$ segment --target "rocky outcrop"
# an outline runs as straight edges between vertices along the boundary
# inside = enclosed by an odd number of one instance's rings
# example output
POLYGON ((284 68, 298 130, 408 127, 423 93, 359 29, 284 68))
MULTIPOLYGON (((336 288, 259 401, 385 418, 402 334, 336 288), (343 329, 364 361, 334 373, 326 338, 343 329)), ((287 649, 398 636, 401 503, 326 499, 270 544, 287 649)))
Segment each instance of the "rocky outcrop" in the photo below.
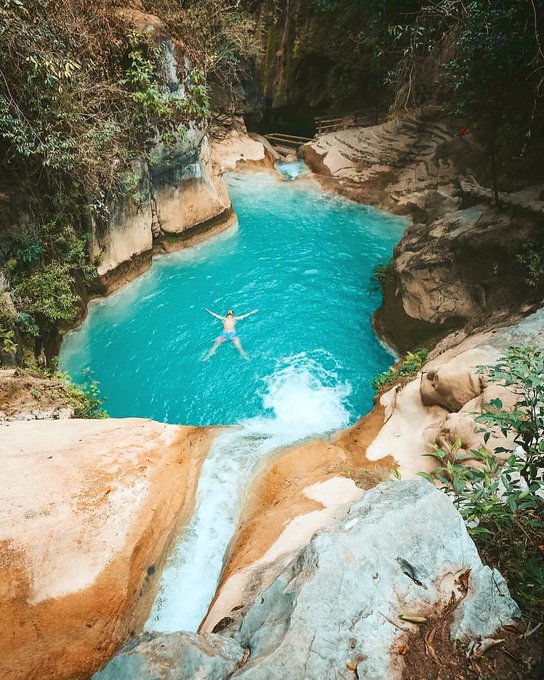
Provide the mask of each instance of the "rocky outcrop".
POLYGON ((207 454, 213 430, 167 425, 141 419, 12 422, 0 426, 0 457, 2 461, 3 494, 0 503, 1 524, 0 529, 0 618, 9 623, 0 639, 0 676, 8 680, 57 680, 87 677, 100 666, 140 627, 150 611, 162 562, 173 538, 192 514, 201 463, 207 454))
MULTIPOLYGON (((279 562, 274 580, 253 602, 239 601, 220 636, 232 637, 246 652, 234 673, 221 674, 219 669, 205 676, 211 680, 232 678, 311 680, 363 677, 373 680, 401 678, 404 657, 397 652, 418 625, 402 620, 400 616, 438 617, 449 608, 456 610, 450 629, 451 638, 457 640, 488 636, 521 614, 510 597, 505 582, 496 570, 483 566, 461 518, 448 497, 423 480, 379 484, 351 508, 348 517, 331 527, 320 530, 287 566, 279 562)), ((148 656, 149 641, 142 643, 112 662, 110 668, 126 668, 126 655, 148 656)), ((135 662, 131 679, 138 680, 148 677, 135 662)), ((185 667, 176 675, 164 675, 182 680, 192 678, 185 667)), ((204 637, 193 643, 195 656, 208 638, 204 637)), ((107 668, 99 678, 128 677, 124 675, 114 676, 107 668)), ((168 636, 157 636, 153 641, 155 645, 163 638, 169 646, 168 636)), ((178 663, 171 659, 168 668, 178 663)))
POLYGON ((399 614, 428 617, 443 611, 454 598, 459 602, 451 630, 453 640, 489 636, 521 613, 510 598, 504 581, 498 572, 483 566, 461 518, 448 498, 425 481, 386 482, 366 493, 362 501, 352 507, 348 517, 333 527, 320 531, 247 611, 240 622, 227 629, 242 646, 251 648, 251 661, 235 676, 242 678, 289 678, 363 677, 373 680, 400 677, 403 659, 392 651, 401 645, 414 625, 400 623, 399 614))
POLYGON ((374 317, 376 331, 400 352, 420 346, 430 346, 453 330, 459 328, 470 330, 490 327, 497 323, 518 318, 539 307, 544 299, 544 276, 531 271, 531 257, 539 259, 544 249, 544 214, 528 214, 520 209, 503 210, 489 205, 482 204, 456 211, 429 223, 419 223, 409 227, 395 250, 393 260, 385 279, 383 304, 374 317))
MULTIPOLYGON (((287 565, 296 552, 307 543, 317 528, 333 524, 347 513, 351 505, 362 496, 363 490, 387 478, 394 467, 394 460, 389 456, 375 463, 367 460, 361 451, 349 450, 340 444, 314 440, 283 452, 254 480, 236 533, 232 541, 215 598, 201 627, 202 631, 212 631, 230 616, 231 609, 240 601, 251 601, 271 583, 280 560, 287 565)), ((372 427, 372 420, 368 417, 366 432, 370 442, 376 434, 372 427)), ((378 414, 374 421, 380 427, 383 420, 378 414)))
MULTIPOLYGON (((377 435, 363 451, 368 461, 378 461, 388 454, 394 458, 403 477, 412 476, 419 471, 433 469, 432 460, 421 456, 434 444, 452 443, 459 439, 461 452, 469 453, 471 449, 478 449, 483 443, 483 433, 474 418, 491 399, 500 398, 507 407, 515 401, 515 396, 507 389, 489 381, 476 367, 494 364, 505 352, 509 346, 522 343, 544 345, 544 310, 540 310, 516 324, 466 337, 459 333, 450 336, 436 347, 423 369, 415 379, 404 385, 399 384, 381 395, 377 405, 384 413, 383 423, 377 435)), ((356 441, 364 431, 365 420, 361 419, 351 430, 341 436, 356 441)), ((489 439, 488 448, 513 444, 496 433, 489 439)))
POLYGON ((346 129, 318 136, 314 141, 302 147, 301 152, 307 164, 317 173, 334 179, 334 188, 356 200, 399 213, 412 215, 417 220, 435 219, 461 206, 457 178, 462 173, 476 171, 482 163, 482 150, 469 135, 459 139, 455 123, 438 108, 427 108, 376 126, 346 129))
POLYGON ((354 199, 397 213, 410 215, 414 221, 397 246, 385 279, 383 305, 374 317, 376 332, 399 353, 422 346, 430 347, 456 329, 472 331, 515 320, 538 308, 544 300, 544 283, 540 255, 544 248, 544 202, 541 197, 542 186, 502 195, 503 206, 492 206, 492 192, 460 180, 464 176, 485 173, 485 154, 470 134, 458 137, 456 124, 437 108, 428 107, 420 111, 373 127, 348 129, 323 135, 301 149, 307 164, 322 177, 322 183, 354 199))
POLYGON ((273 168, 275 161, 279 159, 279 155, 264 137, 254 134, 249 135, 244 131, 233 131, 213 143, 213 157, 220 167, 222 172, 228 172, 243 169, 273 168))
POLYGON ((240 665, 244 656, 244 650, 234 641, 229 638, 212 634, 200 635, 182 632, 167 634, 146 634, 129 645, 102 670, 94 676, 94 680, 135 680, 153 678, 164 680, 209 680, 229 678, 240 665))
POLYGON ((134 163, 134 175, 132 187, 126 198, 108 207, 102 220, 93 220, 92 255, 99 259, 98 273, 105 290, 109 292, 143 272, 150 265, 153 252, 167 252, 191 243, 203 233, 208 235, 233 224, 235 219, 225 183, 220 175, 221 170, 213 161, 209 142, 200 130, 192 130, 184 143, 178 146, 175 153, 158 152, 160 160, 151 168, 142 161, 134 163))

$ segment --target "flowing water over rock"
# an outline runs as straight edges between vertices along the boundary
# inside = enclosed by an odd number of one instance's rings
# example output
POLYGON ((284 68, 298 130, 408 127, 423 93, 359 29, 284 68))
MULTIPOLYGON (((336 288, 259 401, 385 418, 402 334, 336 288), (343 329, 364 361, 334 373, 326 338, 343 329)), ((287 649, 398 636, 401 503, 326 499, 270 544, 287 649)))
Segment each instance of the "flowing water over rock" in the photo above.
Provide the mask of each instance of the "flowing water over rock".
POLYGON ((89 366, 108 400, 106 406, 111 416, 144 416, 163 421, 196 425, 231 424, 238 427, 219 435, 203 468, 195 513, 163 572, 159 594, 146 628, 152 630, 195 630, 206 612, 220 574, 224 554, 236 526, 241 499, 255 471, 275 449, 316 434, 324 434, 349 424, 372 405, 371 377, 391 364, 392 358, 377 341, 371 329, 371 315, 379 303, 379 293, 371 280, 374 265, 386 262, 405 225, 405 221, 324 193, 310 180, 281 182, 270 173, 232 174, 227 181, 240 226, 203 244, 156 260, 148 273, 107 299, 92 305, 86 322, 65 339, 60 366, 78 380, 89 366), (205 313, 205 306, 222 315, 231 307, 237 315, 258 307, 259 313, 238 324, 240 337, 253 361, 244 362, 230 343, 224 343, 208 363, 200 361, 221 330, 219 323, 205 313))

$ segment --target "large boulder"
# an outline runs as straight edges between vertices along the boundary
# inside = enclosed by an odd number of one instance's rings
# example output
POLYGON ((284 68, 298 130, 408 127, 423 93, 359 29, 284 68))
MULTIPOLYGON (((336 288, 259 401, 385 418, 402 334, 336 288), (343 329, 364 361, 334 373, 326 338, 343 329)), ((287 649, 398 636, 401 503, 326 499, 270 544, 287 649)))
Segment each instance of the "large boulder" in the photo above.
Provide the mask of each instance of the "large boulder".
POLYGON ((0 644, 0 677, 6 680, 59 680, 87 677, 98 668, 143 624, 150 610, 162 564, 169 545, 192 513, 201 464, 207 453, 213 430, 174 426, 141 419, 17 421, 0 425, 0 453, 3 492, 0 499, 0 618, 4 624, 0 644))
POLYGON ((131 643, 102 670, 93 676, 93 680, 220 680, 231 676, 244 657, 244 650, 234 641, 226 637, 210 634, 200 635, 184 632, 174 633, 146 633, 131 643))
POLYGON ((410 480, 402 482, 386 482, 367 492, 361 501, 353 506, 347 518, 332 527, 321 529, 312 540, 244 613, 241 620, 224 630, 252 654, 248 662, 234 677, 255 680, 320 680, 324 678, 353 678, 355 669, 358 677, 373 680, 401 678, 403 659, 397 651, 417 625, 399 619, 400 614, 427 617, 442 613, 455 598, 458 602, 451 628, 451 638, 457 640, 489 636, 521 614, 510 596, 505 581, 496 570, 484 566, 459 514, 448 497, 423 480, 410 480))
MULTIPOLYGON (((490 383, 477 367, 494 365, 510 346, 522 343, 544 346, 544 310, 540 310, 515 324, 464 337, 454 333, 437 346, 420 372, 408 384, 398 384, 379 396, 378 403, 371 413, 377 410, 383 414, 381 422, 370 442, 364 438, 362 444, 358 442, 360 433, 365 433, 365 418, 343 434, 343 440, 352 438, 356 449, 370 461, 377 462, 388 455, 393 457, 403 478, 414 476, 418 471, 430 471, 435 465, 432 459, 424 456, 434 444, 442 445, 460 440, 460 447, 464 452, 480 448, 484 443, 483 427, 475 419, 493 399, 500 399, 505 408, 513 408, 517 397, 511 390, 497 383, 490 383)), ((497 447, 513 448, 512 434, 506 437, 497 431, 492 433, 487 445, 490 451, 497 447)))
POLYGON ((383 304, 373 317, 376 329, 387 342, 401 352, 420 346, 431 346, 455 329, 475 330, 518 319, 541 305, 544 293, 543 281, 534 282, 530 280, 526 251, 526 243, 537 253, 543 251, 542 214, 519 211, 507 212, 490 205, 479 205, 454 212, 429 223, 415 224, 408 228, 397 246, 385 281, 383 304))

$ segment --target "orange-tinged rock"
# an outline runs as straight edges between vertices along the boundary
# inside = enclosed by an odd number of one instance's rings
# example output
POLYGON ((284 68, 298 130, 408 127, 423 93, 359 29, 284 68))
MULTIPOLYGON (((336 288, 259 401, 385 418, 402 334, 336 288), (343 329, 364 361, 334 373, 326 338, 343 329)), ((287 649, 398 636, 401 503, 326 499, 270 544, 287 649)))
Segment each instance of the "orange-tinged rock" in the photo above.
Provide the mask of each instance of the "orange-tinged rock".
POLYGON ((4 489, 0 501, 0 617, 4 629, 0 639, 0 677, 4 680, 58 680, 87 677, 100 667, 147 618, 165 554, 172 540, 192 514, 200 467, 208 449, 214 430, 167 425, 144 419, 110 419, 14 422, 0 426, 0 456, 4 489))

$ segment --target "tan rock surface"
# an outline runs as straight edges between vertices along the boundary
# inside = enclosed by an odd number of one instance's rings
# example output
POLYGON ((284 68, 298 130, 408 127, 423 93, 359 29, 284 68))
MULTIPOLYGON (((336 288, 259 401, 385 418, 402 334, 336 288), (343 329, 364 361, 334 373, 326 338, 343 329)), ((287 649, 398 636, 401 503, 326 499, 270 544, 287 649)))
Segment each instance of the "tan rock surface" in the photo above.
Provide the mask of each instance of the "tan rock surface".
POLYGON ((0 616, 5 625, 0 642, 0 677, 7 680, 57 680, 89 677, 147 618, 164 556, 170 543, 192 512, 201 463, 209 448, 213 430, 168 425, 142 419, 86 420, 12 422, 0 426, 0 458, 2 463, 3 491, 0 501, 0 566, 0 616))
POLYGON ((252 138, 245 133, 233 130, 223 140, 214 142, 213 147, 213 158, 219 165, 222 172, 229 172, 234 170, 241 165, 268 166, 273 164, 267 162, 268 154, 264 144, 258 138, 252 138))
MULTIPOLYGON (((416 477, 419 471, 431 471, 435 466, 434 460, 424 455, 432 444, 450 443, 459 437, 462 449, 480 448, 484 436, 474 418, 491 399, 499 397, 507 407, 513 405, 515 397, 510 390, 487 381, 477 370, 478 365, 493 365, 510 345, 522 342, 537 342, 544 345, 544 309, 515 325, 468 337, 448 348, 447 342, 437 349, 417 377, 403 385, 399 384, 381 395, 373 409, 353 426, 339 433, 329 442, 314 440, 281 453, 266 468, 253 485, 245 506, 215 598, 201 627, 204 632, 218 631, 242 617, 258 593, 263 592, 284 569, 296 550, 307 543, 318 528, 331 524, 346 514, 363 489, 372 487, 396 468, 403 479, 416 477)), ((490 437, 488 447, 512 446, 512 440, 499 435, 490 437)))
POLYGON ((338 188, 357 200, 386 208, 394 212, 419 214, 429 212, 436 216, 455 209, 459 202, 452 197, 451 182, 469 166, 478 164, 482 151, 471 140, 458 138, 450 120, 437 110, 420 111, 370 127, 356 127, 319 135, 316 140, 302 147, 302 152, 307 163, 315 172, 331 176, 340 181, 338 188))
POLYGON ((212 161, 212 153, 208 140, 204 138, 201 148, 197 169, 190 173, 184 174, 176 183, 169 181, 156 188, 155 194, 162 235, 179 234, 187 232, 198 225, 208 223, 215 218, 231 210, 231 204, 226 185, 220 175, 220 168, 212 161))
POLYGON ((495 207, 482 204, 453 212, 436 220, 409 226, 397 247, 385 280, 383 305, 375 314, 374 323, 379 335, 401 352, 421 346, 431 346, 456 328, 470 332, 520 318, 541 305, 543 286, 528 283, 527 266, 519 259, 526 243, 533 243, 536 250, 542 249, 542 219, 533 214, 500 210, 495 207))
MULTIPOLYGON (((345 515, 352 503, 360 498, 364 489, 374 485, 388 476, 395 463, 389 456, 375 463, 366 461, 363 450, 350 449, 351 437, 345 433, 341 439, 342 445, 316 440, 297 446, 278 455, 253 484, 245 506, 239 527, 231 545, 230 553, 214 601, 202 626, 202 631, 211 631, 224 618, 233 616, 232 609, 251 602, 255 593, 265 589, 297 549, 306 544, 317 529, 333 523, 345 515)), ((379 408, 365 418, 370 434, 384 422, 379 408)), ((243 609, 236 609, 236 616, 241 616, 243 609)))
POLYGON ((203 237, 214 234, 233 225, 236 221, 226 186, 220 174, 220 167, 212 157, 211 147, 202 133, 193 131, 193 143, 201 147, 194 163, 182 160, 183 172, 178 169, 175 159, 165 159, 162 171, 152 178, 148 178, 148 169, 142 165, 135 168, 135 176, 140 178, 137 188, 145 195, 151 181, 153 185, 153 201, 146 200, 140 207, 131 197, 109 207, 108 225, 104 228, 94 224, 91 248, 93 257, 99 257, 98 272, 105 291, 111 292, 148 269, 154 252, 167 252, 184 247, 203 237))

